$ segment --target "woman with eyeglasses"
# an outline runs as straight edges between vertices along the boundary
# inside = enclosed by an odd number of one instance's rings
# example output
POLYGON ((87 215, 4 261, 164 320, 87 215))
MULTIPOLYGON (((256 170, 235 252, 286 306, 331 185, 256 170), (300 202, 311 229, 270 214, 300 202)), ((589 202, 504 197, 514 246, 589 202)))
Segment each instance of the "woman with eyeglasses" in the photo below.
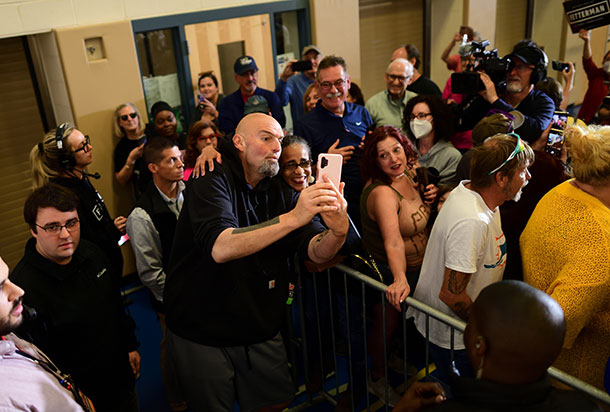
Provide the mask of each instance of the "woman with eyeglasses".
POLYGON ((49 182, 56 183, 73 191, 79 198, 79 205, 77 209, 80 225, 81 237, 94 243, 105 252, 118 277, 117 282, 122 275, 123 259, 118 243, 121 237, 126 231, 126 218, 122 216, 112 219, 101 196, 92 184, 88 177, 99 178, 99 174, 89 174, 86 167, 92 163, 93 148, 89 136, 84 135, 72 125, 68 123, 64 123, 45 135, 42 141, 32 148, 30 156, 33 184, 34 189, 40 188, 49 182))
MULTIPOLYGON (((372 361, 369 387, 381 399, 385 399, 384 355, 383 342, 388 342, 397 328, 401 310, 401 303, 414 291, 418 278, 428 238, 427 224, 431 214, 431 206, 436 197, 437 188, 430 184, 422 199, 414 179, 417 162, 417 154, 414 147, 398 128, 390 126, 380 126, 366 137, 362 154, 361 165, 362 180, 365 184, 360 200, 360 204, 363 244, 375 261, 382 282, 389 286, 386 290, 387 306, 385 312, 385 337, 383 333, 382 306, 380 302, 373 306, 374 319, 373 328, 369 336, 369 351, 372 361)), ((389 386, 389 396, 390 406, 394 405, 401 397, 389 386)))
POLYGON ((418 161, 421 166, 435 169, 439 172, 440 184, 451 183, 454 179, 456 170, 462 155, 450 142, 452 135, 452 116, 447 106, 439 95, 418 95, 408 101, 403 114, 403 128, 414 145, 419 156, 418 161))
POLYGON ((144 124, 140 113, 137 107, 132 103, 125 103, 118 106, 115 110, 113 116, 113 130, 116 137, 120 139, 115 147, 114 152, 115 177, 120 184, 124 186, 131 182, 133 183, 133 196, 136 200, 145 188, 151 176, 142 160, 143 150, 146 139, 144 132, 144 124))
POLYGON ((186 145, 187 147, 184 156, 184 162, 185 166, 184 173, 184 180, 188 181, 191 174, 195 166, 197 159, 204 148, 210 146, 216 149, 222 136, 217 127, 214 123, 206 120, 199 120, 191 126, 187 135, 186 145))

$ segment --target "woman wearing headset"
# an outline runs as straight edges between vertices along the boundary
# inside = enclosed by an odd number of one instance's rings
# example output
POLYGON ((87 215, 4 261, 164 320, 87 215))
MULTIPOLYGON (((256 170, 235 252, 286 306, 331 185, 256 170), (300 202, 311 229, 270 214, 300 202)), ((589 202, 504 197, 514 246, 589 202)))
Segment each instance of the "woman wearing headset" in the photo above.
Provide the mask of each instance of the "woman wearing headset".
POLYGON ((63 123, 57 128, 46 134, 42 141, 32 148, 30 155, 34 190, 50 182, 56 183, 73 191, 79 198, 80 202, 77 210, 81 224, 81 237, 94 243, 105 252, 118 277, 122 276, 123 259, 118 243, 121 237, 125 232, 126 218, 122 216, 112 220, 101 196, 90 182, 89 177, 99 179, 99 174, 88 174, 86 168, 92 161, 92 148, 89 137, 84 135, 72 125, 68 123, 63 123))

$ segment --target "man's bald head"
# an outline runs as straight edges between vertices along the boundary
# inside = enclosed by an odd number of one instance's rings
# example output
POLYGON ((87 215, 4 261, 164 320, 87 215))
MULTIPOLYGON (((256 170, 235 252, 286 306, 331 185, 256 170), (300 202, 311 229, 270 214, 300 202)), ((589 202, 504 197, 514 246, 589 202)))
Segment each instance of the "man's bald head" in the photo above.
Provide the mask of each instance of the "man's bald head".
POLYGON ((253 113, 244 117, 237 126, 235 135, 233 137, 233 143, 238 152, 238 155, 243 166, 246 180, 254 187, 262 178, 276 175, 279 170, 279 158, 281 151, 281 141, 283 137, 283 131, 280 125, 272 116, 261 113, 253 113))
POLYGON ((235 134, 238 134, 246 138, 264 128, 275 129, 281 131, 281 127, 277 121, 271 116, 263 113, 253 113, 243 117, 237 126, 235 134))
POLYGON ((547 294, 523 282, 515 281, 500 281, 483 289, 473 304, 470 318, 464 338, 469 353, 475 369, 479 366, 474 358, 483 341, 485 347, 484 356, 484 372, 487 377, 493 376, 499 381, 503 375, 513 383, 522 378, 524 383, 539 379, 558 356, 561 351, 565 333, 565 321, 563 311, 559 304, 547 294))
POLYGON ((410 78, 413 74, 413 65, 407 59, 403 58, 397 58, 392 61, 388 66, 386 72, 389 73, 394 70, 402 71, 407 73, 410 78))

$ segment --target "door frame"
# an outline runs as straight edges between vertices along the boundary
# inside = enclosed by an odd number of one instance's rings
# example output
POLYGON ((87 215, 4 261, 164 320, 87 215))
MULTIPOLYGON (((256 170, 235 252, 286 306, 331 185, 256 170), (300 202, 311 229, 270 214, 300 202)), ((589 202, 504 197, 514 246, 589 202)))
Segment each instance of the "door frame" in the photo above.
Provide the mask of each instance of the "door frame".
POLYGON ((172 30, 173 35, 179 86, 185 119, 191 119, 195 105, 189 61, 190 52, 186 38, 184 27, 188 25, 263 14, 269 15, 272 44, 272 51, 274 59, 274 77, 276 81, 279 75, 275 61, 277 56, 276 39, 274 20, 274 14, 292 11, 296 11, 299 25, 300 49, 311 43, 311 22, 309 0, 287 0, 275 2, 186 13, 135 20, 131 21, 135 45, 136 41, 135 34, 155 30, 168 29, 172 30))

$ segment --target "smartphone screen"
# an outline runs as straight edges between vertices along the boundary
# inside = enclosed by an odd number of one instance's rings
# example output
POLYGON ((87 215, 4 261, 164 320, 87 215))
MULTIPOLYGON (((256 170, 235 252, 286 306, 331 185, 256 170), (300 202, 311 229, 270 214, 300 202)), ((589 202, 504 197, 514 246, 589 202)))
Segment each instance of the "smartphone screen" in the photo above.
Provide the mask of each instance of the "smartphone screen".
POLYGON ((558 156, 560 155, 564 145, 564 130, 567 124, 568 113, 560 111, 555 111, 553 116, 551 128, 548 136, 545 150, 549 153, 558 156))

